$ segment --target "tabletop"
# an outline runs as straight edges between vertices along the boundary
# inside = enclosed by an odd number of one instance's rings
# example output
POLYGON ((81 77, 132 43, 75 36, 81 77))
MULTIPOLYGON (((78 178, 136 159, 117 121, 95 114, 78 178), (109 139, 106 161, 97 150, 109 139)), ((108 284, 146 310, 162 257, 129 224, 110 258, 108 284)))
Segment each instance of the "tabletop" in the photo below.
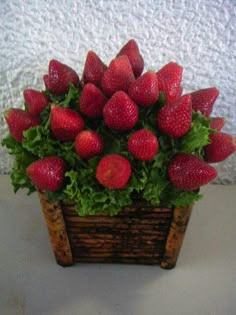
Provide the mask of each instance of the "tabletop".
POLYGON ((0 314, 55 315, 147 315, 190 315, 235 315, 236 305, 236 248, 235 244, 236 234, 236 186, 210 185, 202 190, 204 197, 194 207, 177 265, 173 270, 163 270, 158 266, 114 264, 90 264, 82 263, 69 267, 64 268, 56 264, 50 245, 47 229, 43 217, 37 195, 26 196, 25 190, 14 194, 11 187, 9 177, 5 175, 0 176, 0 314))

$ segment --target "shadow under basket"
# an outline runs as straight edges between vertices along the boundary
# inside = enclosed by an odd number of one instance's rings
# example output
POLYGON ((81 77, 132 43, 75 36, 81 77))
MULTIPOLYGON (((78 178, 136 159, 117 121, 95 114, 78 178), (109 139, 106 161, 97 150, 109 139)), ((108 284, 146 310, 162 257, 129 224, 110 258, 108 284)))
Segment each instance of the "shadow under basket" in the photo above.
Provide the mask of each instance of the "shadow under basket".
POLYGON ((103 213, 93 216, 79 216, 76 212, 73 205, 66 205, 59 201, 51 203, 46 198, 44 193, 38 192, 45 219, 48 229, 52 247, 57 263, 63 266, 70 266, 77 262, 133 263, 136 264, 156 264, 165 269, 170 269, 175 267, 180 251, 189 219, 192 211, 192 205, 182 208, 161 208, 153 207, 142 201, 138 200, 131 206, 123 208, 119 214, 115 216, 111 216, 103 213))

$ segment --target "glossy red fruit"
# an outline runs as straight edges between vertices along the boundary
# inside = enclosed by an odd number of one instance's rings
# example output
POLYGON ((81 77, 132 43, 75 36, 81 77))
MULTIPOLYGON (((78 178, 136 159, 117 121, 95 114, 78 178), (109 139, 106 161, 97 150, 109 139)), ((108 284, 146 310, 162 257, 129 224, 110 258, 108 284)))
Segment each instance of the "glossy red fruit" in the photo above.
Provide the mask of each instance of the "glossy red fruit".
POLYGON ((26 105, 28 109, 28 112, 34 116, 38 116, 48 105, 49 101, 46 95, 36 90, 31 89, 27 89, 25 90, 24 90, 23 94, 26 105))
POLYGON ((62 94, 67 93, 69 89, 69 85, 72 84, 75 86, 77 86, 79 82, 79 78, 77 74, 73 69, 66 65, 56 60, 51 60, 49 64, 49 75, 48 82, 49 90, 53 92, 54 94, 58 95, 62 94))
POLYGON ((131 83, 135 81, 135 78, 128 57, 124 55, 112 60, 106 71, 105 71, 101 81, 101 85, 102 89, 106 95, 110 96, 117 91, 128 91, 128 89, 131 83))
POLYGON ((81 116, 75 111, 71 109, 67 108, 63 108, 59 106, 52 104, 51 109, 51 116, 50 125, 51 131, 54 137, 59 140, 63 141, 67 141, 74 140, 77 135, 84 127, 84 122, 81 116))
POLYGON ((236 149, 236 144, 235 140, 231 135, 221 132, 217 132, 215 133, 210 135, 210 139, 211 143, 204 148, 204 152, 205 154, 204 159, 209 163, 215 163, 220 162, 224 160, 234 153, 236 149))
POLYGON ((199 90, 192 93, 191 92, 192 102, 192 107, 194 111, 199 111, 204 115, 207 117, 209 117, 213 109, 213 106, 219 94, 219 92, 217 88, 213 87, 212 88, 208 88, 199 90))
POLYGON ((159 145, 158 142, 157 138, 151 131, 144 129, 142 129, 132 134, 128 141, 128 150, 136 159, 144 161, 148 161, 152 160, 155 156, 158 150, 159 145))
POLYGON ((103 108, 107 100, 103 93, 102 92, 97 86, 91 83, 87 83, 83 88, 79 103, 79 107, 81 112, 88 117, 93 118, 101 117, 103 112, 103 108))
POLYGON ((104 156, 100 161, 97 167, 96 172, 96 177, 99 183, 104 186, 111 189, 120 189, 125 187, 126 186, 131 175, 131 166, 129 161, 125 158, 119 155, 115 154, 111 154, 111 155, 104 156))
POLYGON ((77 136, 75 140, 75 150, 80 157, 85 159, 89 159, 102 153, 103 149, 103 141, 100 135, 95 132, 91 130, 82 130, 77 136))
POLYGON ((178 89, 177 94, 176 93, 177 98, 181 97, 181 96, 183 92, 183 88, 181 85, 178 89))
POLYGON ((165 93, 167 102, 168 103, 175 101, 181 94, 182 92, 181 82, 182 78, 182 74, 183 70, 182 66, 178 65, 177 63, 171 62, 167 64, 156 73, 158 80, 159 87, 159 91, 163 91, 165 93))
POLYGON ((28 175, 33 183, 39 190, 48 191, 55 191, 60 190, 63 184, 65 172, 66 170, 66 165, 63 159, 60 158, 55 156, 50 156, 36 161, 29 165, 26 171, 28 175))
POLYGON ((135 40, 133 39, 131 39, 122 47, 120 51, 117 55, 117 57, 122 55, 126 55, 129 59, 134 74, 136 78, 140 76, 142 74, 144 67, 144 61, 141 55, 137 44, 135 40))
POLYGON ((174 157, 169 166, 168 171, 169 178, 172 184, 177 188, 181 190, 189 191, 197 189, 201 186, 205 185, 212 181, 212 180, 216 178, 217 174, 216 170, 205 162, 199 158, 193 155, 189 154, 179 154, 174 157))
POLYGON ((138 120, 138 108, 137 106, 130 98, 126 93, 122 91, 118 91, 113 95, 105 105, 103 109, 103 115, 105 123, 109 128, 117 130, 124 131, 132 129, 134 127, 138 120))
POLYGON ((131 84, 128 91, 129 96, 139 105, 143 107, 146 107, 154 104, 158 99, 159 95, 158 80, 156 75, 155 72, 149 71, 148 71, 131 84))
POLYGON ((43 77, 43 79, 46 90, 49 90, 49 75, 47 74, 46 73, 43 77))
POLYGON ((89 51, 86 58, 83 74, 82 79, 85 82, 83 83, 87 83, 89 82, 95 84, 95 85, 99 85, 101 81, 103 75, 107 67, 97 55, 95 52, 91 51, 89 51))
POLYGON ((10 133, 14 139, 18 142, 22 142, 23 138, 24 138, 23 133, 25 131, 32 127, 34 127, 40 124, 40 120, 36 117, 32 116, 29 112, 23 111, 25 110, 15 108, 11 108, 4 113, 5 118, 9 128, 10 133))
POLYGON ((188 132, 191 127, 192 115, 191 97, 189 94, 181 97, 174 102, 166 105, 160 109, 157 119, 158 125, 161 131, 165 132, 165 133, 174 138, 178 138, 182 136, 188 132))
POLYGON ((210 128, 215 129, 219 131, 222 129, 225 123, 225 119, 221 117, 213 117, 212 119, 211 117, 210 128))

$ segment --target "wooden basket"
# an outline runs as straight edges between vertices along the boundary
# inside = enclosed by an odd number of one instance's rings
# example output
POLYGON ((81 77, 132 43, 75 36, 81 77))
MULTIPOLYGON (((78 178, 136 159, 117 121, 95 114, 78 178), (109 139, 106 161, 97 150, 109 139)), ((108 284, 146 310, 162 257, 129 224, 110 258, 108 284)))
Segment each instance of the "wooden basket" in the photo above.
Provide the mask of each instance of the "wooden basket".
POLYGON ((39 192, 39 196, 48 229, 52 247, 58 264, 64 266, 68 266, 78 262, 105 262, 145 264, 157 264, 166 269, 170 269, 175 267, 192 209, 192 205, 184 208, 177 208, 173 209, 165 208, 154 208, 139 200, 131 207, 124 207, 119 214, 112 217, 104 213, 94 216, 78 216, 74 209, 73 205, 66 205, 60 202, 49 203, 44 193, 39 192))

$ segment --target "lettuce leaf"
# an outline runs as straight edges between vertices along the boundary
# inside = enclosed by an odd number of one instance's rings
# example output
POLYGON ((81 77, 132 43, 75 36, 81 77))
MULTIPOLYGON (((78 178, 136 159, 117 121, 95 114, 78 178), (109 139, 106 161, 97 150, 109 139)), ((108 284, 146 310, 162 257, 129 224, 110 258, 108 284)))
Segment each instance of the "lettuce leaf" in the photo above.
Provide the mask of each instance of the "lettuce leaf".
POLYGON ((210 134, 214 132, 214 130, 210 128, 210 120, 204 116, 199 112, 194 112, 193 111, 191 128, 187 134, 186 134, 180 139, 179 144, 180 151, 186 153, 195 154, 199 156, 202 156, 202 148, 208 144, 210 143, 209 136, 210 134))
POLYGON ((26 169, 31 163, 37 159, 37 157, 31 154, 27 151, 10 135, 8 135, 4 140, 3 138, 2 145, 5 146, 8 150, 9 154, 15 156, 12 169, 10 175, 12 186, 13 186, 14 192, 16 192, 20 189, 24 188, 28 189, 28 193, 26 194, 30 194, 36 190, 26 173, 26 169))
POLYGON ((81 169, 77 172, 73 170, 66 173, 66 176, 69 180, 64 192, 68 200, 72 200, 75 202, 76 208, 77 213, 81 216, 88 215, 93 215, 102 212, 106 212, 111 215, 116 215, 120 211, 122 207, 132 204, 132 200, 130 196, 130 189, 116 190, 112 190, 100 187, 98 183, 94 179, 94 172, 91 168, 89 169, 81 169))

